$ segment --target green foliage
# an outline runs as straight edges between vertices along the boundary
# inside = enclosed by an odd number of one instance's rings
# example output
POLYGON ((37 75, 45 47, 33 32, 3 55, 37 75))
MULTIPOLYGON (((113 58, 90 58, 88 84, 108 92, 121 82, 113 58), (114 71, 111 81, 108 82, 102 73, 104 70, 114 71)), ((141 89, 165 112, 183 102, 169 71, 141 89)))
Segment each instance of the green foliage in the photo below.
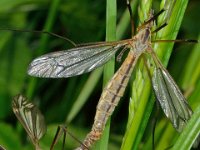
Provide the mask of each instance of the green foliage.
MULTIPOLYGON (((191 119, 188 123, 188 124, 183 132, 181 133, 174 146, 172 149, 174 150, 178 150, 180 149, 185 150, 190 149, 195 141, 195 139, 199 136, 200 130, 200 118, 199 120, 200 112, 200 107, 198 107, 195 111, 191 119)), ((197 141, 196 139, 197 145, 199 141, 199 137, 197 141)))
MULTIPOLYGON (((52 51, 67 49, 73 47, 70 43, 51 36, 31 33, 11 32, 0 30, 0 144, 8 150, 16 149, 25 150, 33 149, 24 131, 12 112, 11 103, 12 97, 19 93, 23 93, 31 99, 39 106, 45 117, 48 129, 46 135, 41 141, 41 147, 45 150, 49 148, 59 124, 64 124, 68 125, 68 131, 72 133, 80 140, 84 139, 85 135, 89 132, 92 125, 97 102, 102 91, 102 85, 105 85, 114 72, 114 58, 110 65, 106 65, 104 72, 103 82, 101 78, 103 69, 95 70, 94 72, 66 79, 41 79, 28 76, 26 72, 28 65, 32 59, 42 54, 52 51)), ((100 41, 122 39, 122 37, 131 37, 128 31, 130 31, 129 26, 130 20, 125 1, 118 1, 117 17, 116 12, 115 0, 107 0, 108 2, 96 0, 73 0, 69 1, 53 0, 0 0, 0 28, 39 30, 50 31, 71 39, 76 43, 95 42, 100 41), (118 23, 116 28, 116 18, 118 23)), ((95 148, 98 149, 103 145, 109 149, 147 149, 152 149, 152 121, 156 115, 156 107, 154 107, 154 96, 152 91, 148 73, 142 61, 140 61, 134 71, 130 87, 119 106, 116 109, 110 122, 111 129, 107 128, 105 136, 99 145, 98 143, 95 148), (128 108, 129 107, 129 116, 127 116, 128 108), (130 100, 129 106, 126 105, 130 100)), ((200 74, 199 63, 200 55, 199 44, 192 45, 183 43, 179 44, 167 43, 159 43, 154 45, 155 50, 162 61, 185 94, 195 114, 182 134, 177 133, 166 118, 163 113, 159 113, 155 134, 155 145, 156 149, 164 149, 169 147, 175 145, 174 149, 180 149, 182 141, 186 140, 186 144, 190 146, 196 135, 197 128, 193 127, 199 127, 199 121, 193 121, 198 118, 200 102, 200 74)), ((199 18, 199 1, 190 1, 189 5, 186 0, 176 0, 175 8, 170 16, 169 25, 159 31, 152 39, 176 39, 177 33, 179 39, 199 39, 199 29, 200 23, 199 18)), ((158 13, 158 6, 163 9, 164 0, 160 5, 160 1, 140 1, 134 0, 133 7, 134 21, 136 25, 142 23, 147 17, 149 11, 153 5, 158 13)), ((80 144, 68 135, 66 145, 67 149, 72 149, 80 144)), ((158 20, 158 27, 167 17, 166 11, 158 20)), ((62 139, 60 139, 55 149, 61 149, 62 139)))

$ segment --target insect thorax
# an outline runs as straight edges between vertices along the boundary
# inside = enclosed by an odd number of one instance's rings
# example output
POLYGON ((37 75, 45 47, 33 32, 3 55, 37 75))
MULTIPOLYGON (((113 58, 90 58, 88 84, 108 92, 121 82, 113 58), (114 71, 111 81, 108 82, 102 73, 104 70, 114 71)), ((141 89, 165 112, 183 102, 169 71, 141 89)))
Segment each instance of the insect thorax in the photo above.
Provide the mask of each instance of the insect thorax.
POLYGON ((148 28, 144 28, 140 30, 139 30, 136 36, 135 35, 136 40, 134 42, 134 52, 136 55, 140 55, 141 54, 148 48, 150 37, 150 29, 148 28))

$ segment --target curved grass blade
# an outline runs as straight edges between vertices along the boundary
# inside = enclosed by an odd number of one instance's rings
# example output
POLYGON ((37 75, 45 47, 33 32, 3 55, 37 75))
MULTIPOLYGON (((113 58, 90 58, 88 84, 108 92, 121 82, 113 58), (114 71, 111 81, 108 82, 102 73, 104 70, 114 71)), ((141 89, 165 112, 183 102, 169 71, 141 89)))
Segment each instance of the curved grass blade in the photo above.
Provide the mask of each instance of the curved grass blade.
POLYGON ((117 43, 108 43, 97 45, 88 46, 73 48, 70 50, 55 52, 44 55, 37 58, 31 63, 28 70, 28 74, 33 76, 42 77, 57 78, 68 77, 82 74, 91 71, 107 62, 115 53, 117 50, 124 46, 124 44, 119 43, 115 42, 117 43))
POLYGON ((42 138, 46 131, 46 127, 45 123, 44 118, 39 109, 32 103, 30 101, 29 103, 27 98, 21 95, 18 95, 13 98, 12 105, 13 111, 20 122, 26 131, 31 140, 34 145, 36 150, 40 150, 39 141, 42 138))
MULTIPOLYGON (((150 106, 151 105, 147 105, 151 86, 150 82, 148 78, 147 72, 142 65, 138 63, 135 70, 137 72, 135 75, 136 80, 135 80, 131 83, 132 85, 132 90, 131 88, 132 96, 131 94, 132 99, 129 104, 129 113, 127 126, 126 130, 121 147, 121 150, 134 149, 138 149, 139 141, 137 144, 136 142, 139 138, 137 137, 139 133, 140 132, 144 132, 144 128, 142 131, 140 128, 141 123, 143 119, 143 114, 147 111, 146 106, 150 106)), ((138 11, 139 19, 140 24, 141 24, 147 20, 148 18, 149 13, 151 9, 152 4, 152 0, 146 1, 147 0, 143 0, 139 1, 138 11)), ((141 135, 144 133, 140 134, 141 135)))
MULTIPOLYGON (((116 39, 116 32, 117 14, 117 1, 115 0, 106 0, 106 41, 115 41, 116 39)), ((110 118, 109 118, 105 126, 105 128, 103 132, 103 134, 101 138, 97 143, 95 146, 95 150, 104 149, 110 149, 108 148, 108 144, 110 133, 110 118)), ((105 63, 103 74, 103 87, 105 87, 108 83, 111 77, 113 76, 115 67, 115 60, 114 56, 113 56, 110 61, 106 64, 105 63)))

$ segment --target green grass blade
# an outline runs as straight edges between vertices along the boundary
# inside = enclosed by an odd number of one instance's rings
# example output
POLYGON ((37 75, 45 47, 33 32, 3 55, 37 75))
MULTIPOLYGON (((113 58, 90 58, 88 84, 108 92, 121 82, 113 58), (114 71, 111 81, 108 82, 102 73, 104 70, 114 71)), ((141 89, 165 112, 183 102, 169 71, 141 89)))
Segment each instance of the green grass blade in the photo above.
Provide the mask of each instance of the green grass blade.
POLYGON ((0 122, 0 145, 7 149, 7 150, 15 148, 15 150, 19 150, 22 149, 22 145, 20 141, 19 131, 18 133, 18 131, 13 129, 13 127, 9 124, 5 124, 7 123, 0 122))
MULTIPOLYGON (((117 33, 116 31, 117 36, 117 40, 120 40, 124 35, 127 29, 130 24, 130 15, 128 9, 126 9, 123 14, 118 24, 117 25, 117 33)), ((140 0, 135 0, 131 2, 131 6, 133 15, 133 19, 132 17, 133 20, 136 15, 137 8, 139 1, 140 0)), ((134 22, 134 25, 136 25, 136 22, 134 22)))
MULTIPOLYGON (((177 34, 183 18, 186 7, 188 3, 188 0, 184 0, 186 1, 177 1, 175 5, 174 9, 172 13, 173 14, 170 19, 169 22, 169 26, 166 27, 166 29, 163 29, 163 35, 165 39, 175 39, 175 38, 177 34)), ((172 127, 171 128, 171 124, 167 124, 169 125, 167 126, 162 134, 162 135, 158 142, 157 147, 158 149, 162 149, 171 146, 172 143, 174 138, 176 137, 176 133, 172 127), (170 139, 172 140, 167 140, 170 139)), ((160 44, 159 48, 157 49, 158 54, 163 62, 164 65, 166 66, 168 62, 169 58, 171 54, 172 48, 174 44, 173 43, 162 43, 164 44, 160 44), (166 51, 162 54, 161 53, 162 51, 166 51), (168 44, 168 46, 166 45, 168 44)), ((156 43, 155 46, 157 46, 156 43)))
MULTIPOLYGON (((106 17, 106 41, 112 41, 116 40, 116 19, 117 9, 116 0, 107 0, 106 17)), ((100 140, 101 141, 98 141, 95 147, 96 150, 108 149, 108 143, 110 127, 110 118, 107 123, 102 136, 100 140)), ((104 66, 103 81, 103 85, 104 87, 111 78, 114 73, 114 58, 113 58, 104 66)))
MULTIPOLYGON (((187 90, 188 86, 190 88, 195 88, 195 84, 197 81, 200 75, 200 60, 199 62, 200 54, 200 44, 198 43, 196 43, 194 48, 191 53, 184 69, 183 75, 184 75, 182 79, 182 86, 184 90, 187 90)), ((199 41, 200 39, 200 34, 198 39, 199 41)))
POLYGON ((103 69, 102 67, 92 72, 91 74, 84 85, 78 97, 75 101, 75 102, 72 107, 70 113, 69 113, 67 118, 66 121, 68 123, 70 123, 78 113, 87 100, 88 98, 91 94, 94 88, 100 79, 100 78, 102 74, 103 69))
POLYGON ((196 84, 194 90, 188 100, 189 100, 190 103, 192 108, 195 109, 196 109, 196 107, 200 105, 199 99, 199 95, 200 91, 199 93, 200 89, 200 77, 199 77, 195 84, 196 84))
MULTIPOLYGON (((22 37, 20 38, 22 39, 14 40, 14 42, 12 38, 8 39, 13 42, 11 42, 5 43, 5 48, 3 45, 3 49, 1 52, 0 61, 1 59, 0 66, 0 106, 3 106, 0 110, 0 117, 1 119, 9 115, 10 113, 10 104, 11 100, 10 98, 11 96, 16 94, 24 88, 24 83, 26 80, 26 67, 28 64, 30 60, 30 53, 27 51, 29 50, 26 39, 22 37)), ((2 33, 2 37, 7 38, 3 35, 2 33)))
MULTIPOLYGON (((124 142, 122 148, 126 149, 138 149, 138 146, 142 137, 150 115, 151 111, 153 107, 153 100, 151 94, 151 84, 147 74, 142 63, 143 62, 141 62, 136 72, 135 79, 142 79, 142 81, 138 80, 133 81, 133 87, 132 85, 133 94, 132 98, 137 98, 130 102, 130 109, 129 113, 135 115, 134 118, 129 118, 131 123, 128 123, 127 134, 125 135, 124 142), (137 108, 136 112, 135 113, 135 108, 137 108), (142 91, 142 93, 138 92, 142 91), (133 148, 132 147, 133 144, 133 148)), ((185 9, 187 5, 187 1, 177 1, 172 12, 174 15, 171 16, 169 21, 169 25, 157 33, 157 38, 166 39, 175 39, 183 17, 185 9)), ((159 53, 158 57, 162 58, 163 56, 164 64, 166 65, 169 59, 172 50, 173 44, 166 43, 162 43, 162 44, 159 43, 154 45, 154 50, 159 53)), ((150 10, 150 4, 146 4, 141 2, 141 4, 139 8, 139 12, 140 20, 143 20, 147 18, 147 14, 146 10, 150 10)), ((164 15, 163 13, 163 19, 162 17, 158 20, 158 24, 162 24, 161 22, 163 21, 168 14, 166 11, 164 15)), ((161 8, 163 7, 162 5, 161 8)))
MULTIPOLYGON (((142 63, 141 66, 134 70, 137 70, 138 74, 134 74, 135 79, 135 83, 134 81, 132 87, 132 92, 135 94, 132 94, 132 99, 129 104, 129 116, 128 120, 127 129, 123 139, 123 144, 122 142, 121 150, 127 150, 134 149, 133 146, 136 147, 138 146, 134 143, 139 139, 137 137, 140 130, 140 124, 142 121, 143 115, 145 111, 147 103, 148 103, 148 99, 150 92, 150 82, 148 79, 148 75, 146 70, 142 71, 144 67, 144 66, 142 63), (143 95, 139 94, 141 93, 145 93, 143 95), (139 102, 141 102, 140 104, 139 106, 139 102), (136 110, 137 108, 137 112, 136 110)), ((148 17, 149 12, 151 8, 152 2, 153 1, 140 1, 140 4, 138 9, 140 18, 140 23, 144 22, 148 17)))
MULTIPOLYGON (((172 14, 169 20, 168 25, 157 33, 157 39, 176 39, 176 37, 177 35, 182 22, 183 18, 188 2, 188 0, 176 0, 176 2, 173 9, 172 14)), ((174 43, 170 43, 166 42, 167 43, 158 43, 154 44, 154 48, 158 56, 161 60, 165 67, 166 66, 169 60, 172 50, 174 43)), ((164 12, 162 16, 158 18, 158 25, 163 23, 163 22, 168 15, 166 11, 166 13, 164 12)), ((161 3, 161 9, 163 7, 165 7, 162 4, 165 2, 161 3)))
POLYGON ((191 118, 187 125, 184 129, 184 130, 180 135, 172 149, 173 150, 189 150, 192 146, 195 141, 195 140, 200 134, 200 117, 199 119, 200 113, 200 105, 194 112, 194 113, 191 118))

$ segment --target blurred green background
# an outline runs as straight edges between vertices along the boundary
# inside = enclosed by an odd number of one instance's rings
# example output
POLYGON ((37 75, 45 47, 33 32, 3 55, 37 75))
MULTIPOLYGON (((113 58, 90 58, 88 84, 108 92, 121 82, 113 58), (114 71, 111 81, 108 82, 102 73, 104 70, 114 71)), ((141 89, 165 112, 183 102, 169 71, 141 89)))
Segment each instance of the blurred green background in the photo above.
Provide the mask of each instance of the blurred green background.
MULTIPOLYGON (((58 125, 66 123, 69 131, 81 141, 92 126, 96 106, 102 90, 102 67, 91 73, 65 79, 44 79, 31 77, 27 75, 27 69, 28 65, 35 57, 48 52, 67 49, 73 47, 70 43, 58 38, 42 34, 14 32, 0 30, 0 143, 8 150, 16 149, 14 150, 28 150, 33 148, 28 139, 24 130, 17 120, 12 111, 11 105, 12 97, 20 93, 27 96, 38 105, 45 117, 48 128, 47 133, 41 142, 42 149, 49 149, 58 125)), ((100 41, 105 41, 106 19, 106 1, 102 0, 12 0, 0 0, 0 28, 4 28, 34 30, 43 30, 53 32, 73 40, 76 44, 100 41)), ((182 43, 180 44, 175 44, 168 66, 168 70, 188 98, 189 102, 194 110, 200 105, 200 44, 188 44, 182 43)), ((109 143, 109 149, 119 149, 121 144, 126 127, 128 116, 128 105, 130 97, 130 87, 128 87, 123 100, 117 108, 112 117, 110 138, 109 143)), ((191 0, 188 4, 178 36, 179 39, 198 39, 199 34, 200 18, 199 20, 200 1, 196 0, 191 0)), ((152 121, 156 113, 152 113, 146 130, 140 143, 140 149, 151 149, 151 139, 152 121)), ((126 5, 124 0, 117 0, 117 24, 121 21, 123 13, 126 9, 126 5)), ((160 114, 156 129, 163 133, 169 123, 163 113, 160 114)), ((117 38, 125 39, 130 37, 129 17, 126 17, 127 27, 119 33, 117 33, 117 38)), ((159 145, 159 138, 166 141, 163 149, 173 144, 174 138, 166 140, 160 132, 155 144, 159 145)), ((66 147, 70 150, 80 144, 70 137, 67 137, 66 147)), ((155 0, 152 5, 158 10, 161 1, 155 0)), ((135 22, 138 23, 137 10, 134 15, 135 22)), ((116 63, 117 69, 121 63, 116 63)), ((171 129, 174 135, 176 135, 174 129, 171 129)), ((62 141, 60 140, 57 149, 59 149, 59 145, 62 141)), ((156 107, 152 110, 155 112, 156 107)))

